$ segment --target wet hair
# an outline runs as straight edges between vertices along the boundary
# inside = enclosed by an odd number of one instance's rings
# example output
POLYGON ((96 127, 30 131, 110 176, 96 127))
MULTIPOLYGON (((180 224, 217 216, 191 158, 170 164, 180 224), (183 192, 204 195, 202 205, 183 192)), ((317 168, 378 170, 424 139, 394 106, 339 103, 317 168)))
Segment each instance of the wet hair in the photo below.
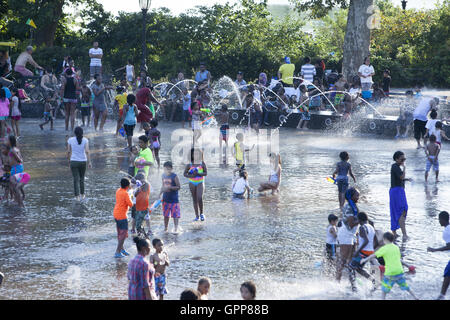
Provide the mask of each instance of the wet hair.
POLYGON ((191 148, 191 156, 190 158, 192 163, 195 163, 193 162, 197 159, 194 159, 195 152, 199 152, 201 155, 201 161, 203 161, 203 151, 202 153, 201 149, 195 148, 191 148))
POLYGON ((168 168, 173 169, 173 165, 171 161, 168 161, 164 163, 163 166, 164 168, 168 168))
POLYGON ((180 300, 200 300, 201 296, 199 292, 197 290, 191 289, 186 289, 181 293, 180 298, 180 300))
POLYGON ((137 251, 139 252, 144 248, 149 248, 149 244, 147 239, 136 236, 133 239, 133 241, 136 245, 137 251))
POLYGON ((338 219, 338 217, 337 216, 333 214, 329 214, 328 217, 329 224, 330 223, 333 221, 339 220, 338 219))
POLYGON ((156 128, 158 126, 158 122, 157 119, 154 119, 150 120, 150 125, 152 128, 156 128))
POLYGON ((136 100, 136 96, 134 94, 131 94, 127 95, 127 104, 130 105, 134 104, 136 100))
POLYGON ((414 94, 415 93, 411 90, 407 90, 405 93, 406 96, 413 96, 414 94))
POLYGON ((130 180, 127 178, 122 178, 120 182, 121 188, 125 188, 129 186, 130 184, 130 180))
POLYGON ((440 129, 444 128, 443 127, 443 125, 441 121, 437 121, 435 125, 435 128, 440 129))
POLYGON ((438 114, 437 115, 437 111, 433 109, 430 113, 430 116, 432 119, 436 119, 438 114))
POLYGON ((368 221, 368 217, 366 213, 364 212, 359 212, 357 216, 358 220, 363 222, 367 222, 368 221))
POLYGON ((437 139, 435 135, 433 133, 429 138, 430 142, 436 142, 436 138, 437 139))
POLYGON ((400 157, 404 155, 405 154, 401 151, 396 151, 393 156, 393 160, 395 161, 400 158, 400 157))
POLYGON ((77 141, 79 145, 82 143, 83 135, 83 129, 79 126, 74 129, 74 133, 76 137, 77 141))
POLYGON ((244 286, 249 291, 253 298, 256 298, 256 285, 251 281, 247 281, 241 284, 241 290, 244 286))
POLYGON ((193 101, 191 104, 191 109, 194 109, 196 105, 197 107, 198 105, 197 101, 193 101))
POLYGON ((244 170, 240 170, 239 173, 239 177, 244 178, 246 181, 248 178, 248 173, 244 170))
POLYGON ((383 239, 390 241, 388 242, 393 242, 395 238, 393 233, 391 232, 385 232, 383 235, 383 239))
POLYGON ((142 135, 140 136, 139 136, 138 140, 139 140, 145 143, 148 143, 149 140, 147 136, 146 135, 142 135))
POLYGON ((224 111, 228 111, 228 108, 226 104, 224 104, 221 106, 221 110, 224 111))
POLYGON ((211 281, 210 279, 206 277, 201 277, 203 278, 200 278, 198 282, 198 286, 203 285, 203 284, 208 283, 211 287, 211 281))
POLYGON ((343 151, 339 154, 340 159, 343 161, 347 161, 349 158, 349 154, 347 153, 349 152, 343 151))
POLYGON ((311 62, 311 58, 309 57, 305 57, 304 59, 304 63, 310 63, 311 62))
POLYGON ((11 135, 7 138, 9 139, 9 143, 12 149, 13 148, 17 146, 17 141, 16 136, 12 135, 11 135))
POLYGON ((443 220, 447 222, 449 222, 449 213, 446 211, 441 211, 439 214, 439 219, 443 220))
POLYGON ((162 240, 158 238, 154 238, 152 241, 152 245, 155 247, 158 243, 162 243, 162 240))

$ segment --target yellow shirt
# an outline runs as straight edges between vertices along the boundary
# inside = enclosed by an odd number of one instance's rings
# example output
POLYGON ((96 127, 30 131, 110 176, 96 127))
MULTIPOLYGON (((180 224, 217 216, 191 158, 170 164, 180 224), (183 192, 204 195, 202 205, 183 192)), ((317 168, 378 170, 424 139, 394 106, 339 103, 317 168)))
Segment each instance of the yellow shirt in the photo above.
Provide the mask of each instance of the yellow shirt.
POLYGON ((122 110, 124 106, 127 102, 127 93, 122 93, 124 94, 117 95, 115 98, 116 102, 117 101, 119 105, 119 110, 122 110))
POLYGON ((280 66, 279 71, 282 77, 282 81, 287 84, 293 84, 293 77, 295 69, 295 65, 291 63, 292 64, 284 64, 280 66))

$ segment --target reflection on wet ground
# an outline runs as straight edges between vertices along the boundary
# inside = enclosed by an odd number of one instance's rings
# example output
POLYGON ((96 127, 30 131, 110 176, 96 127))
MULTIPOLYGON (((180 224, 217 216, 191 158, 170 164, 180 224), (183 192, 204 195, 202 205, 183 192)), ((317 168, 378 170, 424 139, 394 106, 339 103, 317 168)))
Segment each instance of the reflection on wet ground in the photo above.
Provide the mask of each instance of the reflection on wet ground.
MULTIPOLYGON (((438 211, 449 209, 450 170, 448 145, 444 145, 441 155, 441 183, 436 185, 432 176, 428 185, 424 184, 425 155, 422 150, 416 150, 414 140, 393 141, 379 136, 345 136, 317 131, 301 133, 291 129, 280 129, 280 147, 283 163, 281 195, 257 197, 248 200, 231 200, 232 164, 225 168, 216 164, 209 164, 204 201, 207 220, 202 224, 192 224, 193 212, 189 190, 180 165, 174 166, 182 184, 180 195, 182 212, 181 225, 184 231, 181 235, 163 234, 163 215, 153 215, 151 222, 157 235, 165 240, 172 264, 168 270, 168 299, 177 299, 183 289, 195 286, 199 276, 209 276, 213 282, 211 299, 240 299, 239 286, 243 281, 252 280, 257 284, 259 299, 362 299, 379 298, 379 291, 372 297, 363 289, 358 296, 350 293, 348 280, 338 284, 316 267, 322 258, 328 214, 338 212, 337 189, 324 178, 332 172, 340 151, 348 150, 361 194, 360 208, 368 213, 378 229, 389 230, 389 172, 393 153, 399 149, 406 151, 408 175, 415 180, 406 187, 409 208, 407 226, 411 240, 400 245, 406 261, 416 266, 417 274, 409 278, 409 284, 421 298, 432 299, 438 295, 444 268, 448 260, 447 253, 427 253, 425 248, 442 244, 442 229, 437 220, 438 211)), ((65 134, 59 120, 55 132, 41 131, 34 121, 22 121, 23 133, 20 145, 31 180, 26 189, 26 209, 22 210, 11 204, 0 204, 0 269, 6 276, 0 299, 127 299, 127 281, 126 275, 128 258, 115 260, 116 233, 112 215, 115 191, 128 164, 127 155, 121 151, 125 145, 124 139, 112 136, 114 124, 109 121, 106 134, 96 134, 88 130, 86 134, 91 144, 93 167, 87 174, 87 203, 73 203, 73 184, 64 149, 65 134)), ((162 124, 161 162, 169 160, 171 147, 170 132, 180 124, 162 124)), ((264 164, 249 164, 250 184, 254 187, 268 178, 269 166, 264 164)), ((151 200, 155 199, 161 184, 159 170, 153 170, 150 181, 153 189, 151 200)), ((401 299, 407 296, 396 288, 391 297, 401 299)), ((136 251, 131 241, 127 239, 126 248, 134 255, 136 251)), ((216 143, 218 135, 205 137, 216 143)), ((231 129, 231 142, 235 135, 231 129)))

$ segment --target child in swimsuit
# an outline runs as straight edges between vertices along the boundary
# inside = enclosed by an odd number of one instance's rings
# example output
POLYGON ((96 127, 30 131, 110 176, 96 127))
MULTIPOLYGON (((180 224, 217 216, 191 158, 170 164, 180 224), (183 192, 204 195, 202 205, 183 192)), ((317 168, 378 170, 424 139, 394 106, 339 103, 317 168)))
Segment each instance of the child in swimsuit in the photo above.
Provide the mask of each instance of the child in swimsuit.
POLYGON ((173 167, 172 162, 169 161, 164 163, 164 173, 162 176, 162 185, 160 193, 160 197, 162 195, 163 200, 162 205, 164 218, 165 232, 168 232, 168 226, 170 217, 172 217, 174 222, 174 233, 178 233, 178 221, 179 221, 181 212, 178 194, 178 190, 180 189, 180 183, 177 175, 173 171, 173 167))
POLYGON ((202 134, 201 129, 202 112, 199 105, 197 101, 193 101, 191 105, 192 113, 192 120, 193 140, 193 146, 197 142, 201 135, 202 134))
POLYGON ((30 179, 30 175, 26 172, 22 172, 11 176, 10 180, 11 186, 12 191, 17 202, 19 206, 20 207, 24 207, 23 200, 25 199, 24 186, 28 183, 30 179))
POLYGON ((43 126, 50 122, 50 130, 53 130, 53 113, 55 108, 52 106, 51 102, 51 98, 49 95, 46 99, 45 105, 44 106, 43 123, 39 124, 39 126, 43 131, 43 126))
POLYGON ((345 151, 342 151, 339 156, 341 161, 337 163, 335 171, 333 173, 333 179, 335 179, 338 186, 338 198, 341 211, 345 203, 345 194, 349 186, 348 181, 348 174, 352 177, 356 184, 356 180, 351 168, 351 164, 348 162, 349 158, 349 154, 345 151))
POLYGON ((158 168, 160 168, 160 160, 159 153, 161 146, 161 141, 160 139, 161 135, 160 131, 156 128, 158 126, 158 122, 156 119, 152 119, 149 124, 149 128, 148 130, 144 128, 146 130, 145 133, 149 139, 150 147, 156 160, 158 164, 158 168))
POLYGON ((8 142, 9 152, 8 154, 10 159, 11 171, 11 175, 12 175, 23 172, 24 171, 23 162, 20 151, 17 147, 16 137, 14 136, 9 136, 8 142))
POLYGON ((152 242, 152 244, 156 251, 153 255, 150 256, 150 263, 154 265, 155 271, 155 290, 157 295, 158 295, 161 301, 163 298, 168 292, 166 288, 166 273, 165 275, 166 267, 170 266, 170 261, 167 252, 163 250, 164 242, 156 237, 152 242))
POLYGON ((194 220, 196 223, 199 219, 204 222, 205 218, 203 212, 203 207, 204 177, 207 176, 207 169, 206 165, 203 160, 203 153, 200 149, 192 148, 191 151, 191 163, 186 165, 184 173, 184 176, 189 179, 189 186, 193 200, 193 203, 196 217, 194 220))
POLYGON ((228 132, 230 128, 228 123, 229 119, 229 114, 228 109, 226 105, 222 105, 222 107, 217 116, 220 126, 219 146, 220 150, 220 158, 222 158, 222 151, 223 153, 222 145, 222 141, 225 141, 225 154, 223 159, 223 163, 226 164, 227 157, 228 143, 228 132))
POLYGON ((258 190, 259 192, 263 192, 267 190, 272 190, 272 194, 274 194, 276 190, 277 191, 279 192, 279 188, 281 177, 281 156, 274 153, 270 153, 269 155, 271 162, 271 172, 269 177, 269 181, 265 183, 261 183, 259 188, 258 190))
POLYGON ((232 151, 236 161, 236 167, 233 171, 233 175, 235 175, 237 171, 245 170, 245 152, 248 152, 254 149, 254 144, 250 150, 244 143, 244 136, 242 133, 238 133, 236 136, 237 141, 234 144, 232 151))

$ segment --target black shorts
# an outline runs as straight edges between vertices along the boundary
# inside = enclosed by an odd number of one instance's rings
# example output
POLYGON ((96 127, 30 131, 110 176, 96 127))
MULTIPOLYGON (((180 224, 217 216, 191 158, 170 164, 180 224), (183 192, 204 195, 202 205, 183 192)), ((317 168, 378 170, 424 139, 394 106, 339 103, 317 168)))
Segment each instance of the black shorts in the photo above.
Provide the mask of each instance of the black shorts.
POLYGON ((128 125, 124 124, 124 129, 127 136, 133 136, 135 125, 128 125))
POLYGON ((131 216, 134 220, 136 217, 136 207, 134 204, 131 209, 131 216))
POLYGON ((89 117, 91 113, 91 107, 81 107, 81 115, 84 117, 85 116, 89 117))
POLYGON ((414 137, 415 139, 419 139, 425 137, 426 131, 426 125, 427 121, 423 121, 416 119, 414 121, 414 137))

